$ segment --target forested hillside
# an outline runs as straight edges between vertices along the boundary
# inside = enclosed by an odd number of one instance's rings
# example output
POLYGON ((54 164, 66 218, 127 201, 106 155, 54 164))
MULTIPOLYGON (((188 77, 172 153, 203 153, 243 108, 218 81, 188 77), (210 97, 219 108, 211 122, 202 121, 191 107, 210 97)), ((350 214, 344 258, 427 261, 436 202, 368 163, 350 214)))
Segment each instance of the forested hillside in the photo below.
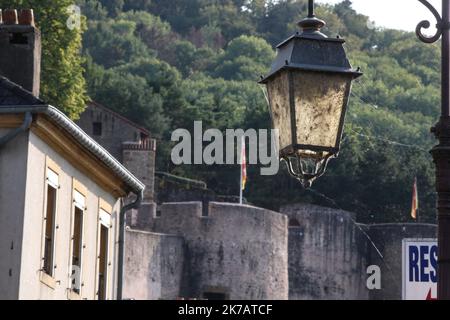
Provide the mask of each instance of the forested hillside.
MULTIPOLYGON (((83 39, 84 54, 87 58, 86 77, 90 97, 120 112, 150 129, 159 140, 158 169, 206 181, 210 187, 221 194, 234 195, 238 193, 239 170, 238 166, 172 166, 170 159, 170 133, 177 128, 191 128, 194 120, 202 120, 205 128, 266 128, 270 126, 267 106, 261 89, 256 82, 261 74, 266 74, 275 54, 274 46, 297 30, 296 24, 306 13, 306 1, 234 0, 86 0, 81 3, 88 27, 83 39)), ((434 172, 429 150, 435 141, 429 131, 439 115, 439 73, 440 63, 438 46, 424 45, 417 40, 414 34, 373 28, 368 19, 352 10, 350 0, 335 6, 321 6, 316 13, 329 24, 324 31, 330 36, 340 35, 346 38, 352 65, 361 67, 365 75, 354 87, 341 155, 337 160, 332 161, 327 174, 308 191, 283 171, 277 177, 261 177, 256 166, 250 168, 247 195, 249 201, 261 206, 277 209, 283 203, 306 201, 357 211, 360 222, 408 221, 414 175, 418 176, 421 215, 428 221, 434 221, 434 172)))
MULTIPOLYGON (((202 120, 205 128, 270 128, 269 113, 263 93, 257 82, 260 75, 266 74, 275 55, 274 46, 297 30, 296 23, 306 15, 306 0, 78 0, 88 25, 83 37, 83 52, 86 84, 89 97, 119 112, 149 129, 158 140, 158 170, 206 181, 209 187, 221 194, 238 195, 239 166, 174 166, 170 160, 170 134, 176 128, 192 128, 194 120, 202 120)), ((261 177, 257 166, 250 166, 246 196, 253 204, 275 209, 286 203, 305 201, 355 211, 360 222, 409 221, 413 179, 417 174, 422 221, 435 222, 434 168, 429 151, 435 142, 429 128, 436 122, 439 115, 440 93, 440 57, 438 45, 424 45, 411 33, 374 28, 365 16, 355 13, 349 0, 335 6, 319 6, 316 14, 329 24, 323 31, 330 36, 340 35, 347 40, 347 48, 352 64, 361 67, 364 75, 354 86, 340 158, 332 161, 326 175, 317 181, 311 190, 304 190, 298 182, 287 175, 285 168, 275 177, 261 177)))

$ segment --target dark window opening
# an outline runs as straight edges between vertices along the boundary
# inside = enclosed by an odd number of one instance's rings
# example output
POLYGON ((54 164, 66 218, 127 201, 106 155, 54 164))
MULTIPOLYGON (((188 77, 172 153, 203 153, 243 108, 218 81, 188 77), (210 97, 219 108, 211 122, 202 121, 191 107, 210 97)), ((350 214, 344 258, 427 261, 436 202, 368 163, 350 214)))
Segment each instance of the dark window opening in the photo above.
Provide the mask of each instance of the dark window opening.
POLYGON ((202 203, 202 217, 208 217, 209 215, 209 200, 203 200, 202 203))
POLYGON ((148 139, 149 137, 148 135, 142 132, 140 132, 140 137, 141 141, 144 141, 148 139))
POLYGON ((10 44, 28 44, 28 38, 22 34, 20 33, 12 33, 10 36, 10 44))
POLYGON ((226 293, 220 292, 204 292, 203 294, 203 298, 207 300, 213 300, 219 301, 228 300, 228 296, 226 293))
POLYGON ((100 122, 94 122, 93 125, 93 135, 96 136, 101 136, 102 134, 102 123, 100 122))
POLYGON ((297 219, 290 219, 289 222, 289 227, 296 228, 302 227, 301 226, 297 219))
MULTIPOLYGON (((74 217, 74 230, 73 239, 72 262, 72 266, 77 267, 80 272, 82 263, 82 250, 83 246, 82 241, 83 241, 82 237, 83 227, 83 210, 77 207, 76 206, 74 217)), ((75 276, 72 280, 72 290, 77 293, 80 293, 80 289, 79 284, 81 283, 80 279, 76 279, 75 276)), ((72 270, 72 275, 75 275, 76 270, 72 270)), ((81 277, 81 273, 78 273, 77 277, 81 277)))
POLYGON ((99 264, 98 285, 99 283, 98 300, 106 300, 107 280, 108 276, 107 272, 108 266, 108 227, 101 225, 100 238, 100 245, 99 264))
POLYGON ((47 208, 45 222, 45 236, 43 265, 43 269, 46 274, 53 276, 54 268, 53 269, 54 251, 55 221, 56 209, 57 189, 51 186, 52 185, 47 185, 47 208))

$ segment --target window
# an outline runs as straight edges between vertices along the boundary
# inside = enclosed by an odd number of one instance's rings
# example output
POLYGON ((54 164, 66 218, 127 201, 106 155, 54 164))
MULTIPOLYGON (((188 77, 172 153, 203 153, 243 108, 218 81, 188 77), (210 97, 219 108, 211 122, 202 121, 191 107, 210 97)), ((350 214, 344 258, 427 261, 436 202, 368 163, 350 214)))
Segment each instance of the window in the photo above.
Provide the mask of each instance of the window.
POLYGON ((100 243, 99 266, 99 280, 98 278, 99 286, 99 300, 105 300, 106 298, 107 283, 108 275, 108 230, 107 226, 101 225, 100 237, 100 243))
POLYGON ((102 136, 102 123, 100 122, 94 122, 93 125, 93 135, 96 136, 102 136))
POLYGON ((100 201, 99 220, 99 233, 98 258, 97 277, 98 289, 97 293, 98 297, 98 300, 106 300, 108 296, 108 287, 110 250, 109 247, 109 231, 112 225, 111 216, 110 212, 113 211, 111 207, 102 201, 100 201))
POLYGON ((56 219, 57 203, 57 199, 59 184, 59 177, 57 173, 49 168, 47 168, 46 198, 46 205, 44 222, 44 244, 43 267, 43 271, 50 276, 54 276, 54 257, 55 241, 56 219))
POLYGON ((300 228, 301 226, 298 220, 294 218, 293 218, 289 220, 289 228, 300 228))
POLYGON ((146 134, 142 132, 140 132, 140 140, 143 141, 150 139, 148 138, 150 137, 146 134))
POLYGON ((10 34, 10 44, 28 45, 28 37, 21 33, 14 33, 10 34))
POLYGON ((71 287, 72 291, 78 294, 81 294, 82 278, 83 247, 83 230, 84 214, 86 206, 86 199, 84 195, 86 192, 85 188, 80 185, 77 181, 74 181, 73 200, 74 203, 73 208, 73 226, 72 230, 71 253, 71 257, 70 261, 71 265, 71 287), (82 193, 77 190, 82 190, 82 193))

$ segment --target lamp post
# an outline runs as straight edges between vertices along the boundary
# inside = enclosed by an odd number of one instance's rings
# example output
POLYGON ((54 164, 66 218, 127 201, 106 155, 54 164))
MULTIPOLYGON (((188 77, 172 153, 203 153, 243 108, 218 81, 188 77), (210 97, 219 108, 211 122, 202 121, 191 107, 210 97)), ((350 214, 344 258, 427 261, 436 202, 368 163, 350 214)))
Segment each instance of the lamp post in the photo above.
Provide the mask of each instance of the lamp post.
POLYGON ((441 103, 441 116, 439 122, 431 129, 440 143, 431 150, 436 167, 436 188, 438 196, 438 202, 437 206, 438 216, 438 300, 450 300, 450 0, 442 0, 442 17, 438 12, 427 0, 418 0, 423 4, 432 12, 437 21, 436 27, 437 31, 433 36, 428 37, 422 33, 422 29, 427 29, 431 25, 429 21, 423 21, 419 23, 416 29, 416 33, 420 40, 426 43, 436 43, 442 36, 441 45, 442 72, 441 103))
POLYGON ((299 22, 302 32, 298 32, 277 46, 277 56, 267 77, 263 78, 260 83, 265 84, 267 88, 273 127, 279 130, 279 140, 280 158, 286 162, 290 173, 306 187, 310 186, 314 180, 324 174, 329 160, 338 156, 344 125, 347 106, 353 80, 362 75, 361 71, 352 69, 345 52, 343 45, 345 41, 339 37, 329 38, 319 30, 325 26, 325 22, 315 17, 313 0, 309 0, 308 11, 308 17, 299 22))

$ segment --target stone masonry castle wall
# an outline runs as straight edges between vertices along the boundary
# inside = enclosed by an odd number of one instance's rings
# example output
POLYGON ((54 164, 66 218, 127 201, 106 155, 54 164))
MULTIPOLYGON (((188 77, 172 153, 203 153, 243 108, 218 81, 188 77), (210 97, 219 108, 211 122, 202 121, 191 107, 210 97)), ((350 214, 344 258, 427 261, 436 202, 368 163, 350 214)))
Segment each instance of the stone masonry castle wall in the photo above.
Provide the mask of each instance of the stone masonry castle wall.
POLYGON ((123 144, 123 163, 126 168, 145 184, 145 188, 143 196, 143 203, 150 203, 154 201, 155 168, 155 159, 156 157, 155 150, 151 144, 147 143, 142 143, 140 144, 134 143, 123 144))
POLYGON ((289 236, 289 274, 290 290, 289 299, 294 300, 325 299, 358 299, 367 300, 369 296, 368 291, 365 286, 366 282, 365 270, 367 264, 366 260, 367 242, 362 233, 354 222, 351 213, 307 204, 299 204, 284 207, 281 211, 289 216, 290 221, 289 236))
POLYGON ((148 138, 149 133, 144 129, 138 127, 133 123, 108 109, 94 102, 92 102, 87 105, 86 111, 82 113, 76 123, 90 136, 100 144, 113 156, 117 159, 122 162, 122 143, 127 142, 137 142, 141 140, 143 133, 148 138), (101 124, 100 132, 95 132, 94 128, 95 124, 101 124))
POLYGON ((273 299, 288 299, 288 264, 287 249, 288 244, 287 217, 281 214, 267 210, 248 206, 220 203, 209 203, 208 216, 204 216, 201 201, 191 203, 171 203, 162 205, 160 217, 153 217, 146 228, 154 232, 181 236, 185 242, 183 279, 180 295, 187 298, 203 298, 204 292, 212 292, 225 294, 229 299, 254 299, 258 300, 273 299))
POLYGON ((128 229, 126 233, 126 241, 124 273, 125 275, 123 293, 125 299, 148 300, 156 300, 160 299, 173 300, 178 299, 181 286, 184 261, 184 241, 181 237, 151 233, 147 232, 128 229))
POLYGON ((169 203, 161 205, 158 218, 155 204, 144 204, 140 211, 133 214, 129 220, 131 228, 146 230, 154 233, 129 230, 127 234, 127 268, 130 272, 125 281, 131 284, 130 298, 143 299, 203 298, 205 292, 223 293, 228 299, 284 299, 301 300, 318 299, 397 300, 402 298, 401 291, 402 240, 406 238, 436 238, 436 226, 425 224, 399 224, 365 225, 355 223, 353 213, 306 204, 293 205, 282 208, 282 214, 259 208, 222 203, 212 203, 205 211, 201 202, 183 203, 169 203), (366 284, 368 276, 366 268, 372 264, 381 267, 382 290, 368 290, 366 284))

